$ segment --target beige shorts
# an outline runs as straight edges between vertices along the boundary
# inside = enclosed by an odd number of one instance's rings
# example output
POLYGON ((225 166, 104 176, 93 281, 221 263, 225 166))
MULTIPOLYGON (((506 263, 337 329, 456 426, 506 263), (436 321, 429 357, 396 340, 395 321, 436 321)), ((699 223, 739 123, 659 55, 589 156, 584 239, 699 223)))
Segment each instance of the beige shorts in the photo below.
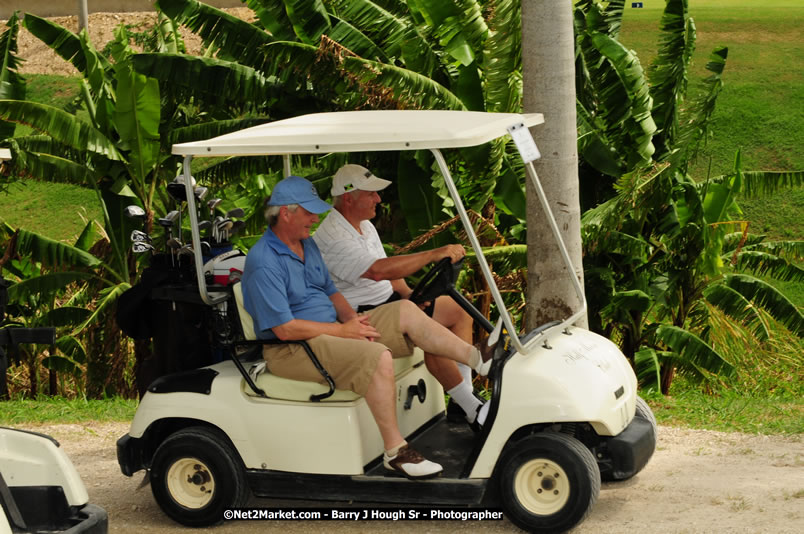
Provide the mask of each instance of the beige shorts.
MULTIPOLYGON (((415 345, 401 331, 399 326, 400 302, 394 302, 372 309, 364 314, 370 316, 370 322, 382 335, 374 341, 361 340, 322 335, 306 340, 321 364, 333 379, 337 389, 350 390, 360 395, 365 395, 382 353, 389 349, 394 358, 410 355, 413 351, 415 345)), ((327 383, 321 373, 317 370, 302 346, 294 343, 276 345, 263 345, 263 356, 270 371, 275 375, 291 379, 327 383)))

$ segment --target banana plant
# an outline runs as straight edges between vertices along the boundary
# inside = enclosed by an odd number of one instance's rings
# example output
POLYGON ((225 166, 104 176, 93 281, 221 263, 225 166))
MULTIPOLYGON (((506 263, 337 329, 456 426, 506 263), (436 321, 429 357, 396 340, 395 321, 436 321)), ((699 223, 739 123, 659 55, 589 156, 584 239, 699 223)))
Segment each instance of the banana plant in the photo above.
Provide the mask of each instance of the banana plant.
POLYGON ((706 182, 680 181, 669 163, 647 172, 624 174, 617 182, 618 196, 585 213, 582 221, 586 248, 587 276, 588 297, 596 313, 594 327, 619 340, 624 352, 634 363, 642 381, 667 393, 676 370, 699 379, 712 374, 728 374, 732 368, 728 358, 714 349, 711 342, 713 324, 712 307, 719 309, 732 323, 753 333, 757 340, 764 341, 771 336, 765 316, 772 317, 799 338, 804 337, 804 316, 786 296, 756 276, 788 281, 804 281, 804 271, 794 263, 804 258, 804 242, 766 242, 763 236, 750 235, 736 199, 739 194, 755 195, 777 191, 791 184, 804 185, 804 172, 776 173, 744 173, 738 151, 733 172, 706 182))
POLYGON ((15 231, 3 224, 1 241, 5 244, 6 253, 0 263, 0 269, 20 280, 8 288, 9 306, 9 317, 3 325, 31 328, 47 326, 56 328, 57 336, 54 347, 58 349, 42 359, 34 349, 20 347, 21 359, 28 369, 30 380, 30 396, 35 397, 39 391, 38 376, 38 362, 52 372, 66 373, 72 376, 79 390, 83 389, 84 367, 93 363, 87 360, 87 350, 78 333, 101 311, 89 309, 87 296, 89 283, 97 278, 96 269, 103 265, 100 259, 86 251, 91 240, 94 222, 90 221, 73 246, 55 242, 43 236, 21 229, 15 231))

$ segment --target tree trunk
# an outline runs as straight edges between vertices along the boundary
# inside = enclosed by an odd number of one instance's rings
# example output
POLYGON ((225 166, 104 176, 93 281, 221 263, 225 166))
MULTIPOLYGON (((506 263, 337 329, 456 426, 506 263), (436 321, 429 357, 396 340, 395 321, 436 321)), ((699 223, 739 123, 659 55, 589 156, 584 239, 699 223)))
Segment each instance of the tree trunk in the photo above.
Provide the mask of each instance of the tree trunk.
MULTIPOLYGON (((574 39, 572 4, 569 0, 523 0, 522 6, 523 102, 524 111, 543 113, 545 124, 534 127, 532 133, 542 156, 534 165, 566 245, 577 276, 583 285, 582 248, 580 232, 580 216, 574 72, 574 39)), ((528 299, 527 320, 529 330, 550 320, 567 318, 582 306, 575 293, 572 282, 533 187, 528 181, 527 190, 528 299)), ((586 328, 588 323, 585 317, 578 321, 578 326, 586 328)))

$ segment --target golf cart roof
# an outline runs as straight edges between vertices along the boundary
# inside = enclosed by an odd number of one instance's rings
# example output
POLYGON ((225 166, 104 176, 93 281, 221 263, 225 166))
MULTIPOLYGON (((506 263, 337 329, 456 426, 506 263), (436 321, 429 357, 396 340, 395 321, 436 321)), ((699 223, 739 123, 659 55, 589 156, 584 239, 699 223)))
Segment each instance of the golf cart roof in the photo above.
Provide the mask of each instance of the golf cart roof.
POLYGON ((4 160, 8 160, 11 159, 11 154, 10 149, 4 148, 0 150, 0 161, 4 160))
POLYGON ((543 115, 538 113, 524 114, 429 110, 384 110, 380 111, 354 111, 310 114, 260 125, 206 140, 173 145, 172 154, 188 156, 225 156, 303 154, 324 154, 332 152, 352 152, 454 148, 476 146, 503 136, 507 133, 507 128, 519 124, 530 127, 544 122, 543 115))

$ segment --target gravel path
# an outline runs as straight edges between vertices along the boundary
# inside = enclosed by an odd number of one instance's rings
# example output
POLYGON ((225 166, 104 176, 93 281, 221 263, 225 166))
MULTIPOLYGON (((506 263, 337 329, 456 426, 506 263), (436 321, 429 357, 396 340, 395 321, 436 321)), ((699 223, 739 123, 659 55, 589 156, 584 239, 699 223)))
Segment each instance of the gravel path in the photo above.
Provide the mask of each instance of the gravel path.
MULTIPOLYGON (((603 485, 599 499, 589 518, 572 532, 579 534, 634 533, 799 533, 804 531, 804 442, 801 436, 762 436, 660 427, 659 447, 649 465, 635 478, 624 483, 603 485)), ((138 488, 143 478, 142 472, 129 479, 120 473, 116 458, 115 441, 129 430, 127 423, 94 423, 25 427, 55 436, 76 466, 88 490, 91 502, 108 510, 111 533, 136 534, 150 532, 187 534, 188 530, 169 520, 155 504, 149 487, 138 488)), ((468 525, 453 521, 402 522, 386 521, 361 522, 345 521, 313 522, 233 521, 211 529, 218 534, 270 532, 281 529, 288 532, 407 532, 450 533, 462 528, 485 532, 521 532, 507 520, 490 522, 476 522, 468 525)), ((253 505, 259 507, 293 506, 298 503, 254 499, 253 505)), ((328 503, 305 503, 312 506, 326 507, 328 503)))

